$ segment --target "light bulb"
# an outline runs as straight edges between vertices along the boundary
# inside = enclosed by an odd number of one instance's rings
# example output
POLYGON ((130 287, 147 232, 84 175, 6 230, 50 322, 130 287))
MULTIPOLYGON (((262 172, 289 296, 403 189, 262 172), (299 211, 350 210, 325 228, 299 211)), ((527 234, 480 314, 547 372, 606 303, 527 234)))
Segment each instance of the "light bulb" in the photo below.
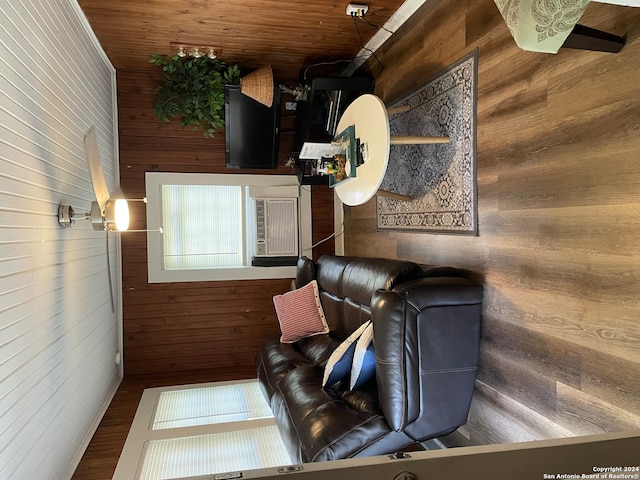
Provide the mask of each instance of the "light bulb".
POLYGON ((129 226, 129 210, 127 201, 124 199, 117 199, 115 202, 115 206, 114 213, 116 229, 120 231, 126 231, 129 226))
POLYGON ((178 48, 177 55, 180 57, 185 57, 186 55, 186 54, 185 50, 183 46, 179 46, 178 48))
POLYGON ((194 47, 189 54, 195 58, 199 58, 202 57, 203 54, 198 47, 194 47))
POLYGON ((217 58, 217 56, 215 50, 213 48, 209 48, 207 56, 212 60, 217 58))

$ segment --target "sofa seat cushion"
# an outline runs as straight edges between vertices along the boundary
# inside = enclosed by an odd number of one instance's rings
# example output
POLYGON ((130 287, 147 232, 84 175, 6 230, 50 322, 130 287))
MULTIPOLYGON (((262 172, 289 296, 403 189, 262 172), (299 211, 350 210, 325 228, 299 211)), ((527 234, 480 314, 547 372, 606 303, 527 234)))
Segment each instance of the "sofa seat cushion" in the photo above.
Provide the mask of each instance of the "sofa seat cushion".
POLYGON ((324 367, 333 351, 339 346, 340 340, 328 334, 326 334, 302 339, 294 344, 294 348, 300 352, 314 364, 324 367))
POLYGON ((341 341, 327 334, 302 339, 295 343, 281 343, 279 336, 273 336, 263 343, 256 356, 256 364, 259 378, 266 398, 270 401, 283 376, 292 370, 302 365, 314 364, 324 367, 331 354, 341 341))
POLYGON ((378 392, 381 407, 390 426, 396 431, 403 431, 417 438, 425 431, 436 437, 449 433, 452 425, 459 426, 466 422, 473 389, 479 351, 480 323, 483 291, 482 286, 461 278, 426 278, 419 281, 408 282, 393 291, 378 291, 374 296, 374 306, 372 313, 378 392))
POLYGON ((406 281, 419 278, 423 275, 423 268, 416 263, 398 260, 342 257, 323 256, 316 263, 317 282, 320 289, 320 296, 327 322, 333 335, 344 340, 362 324, 371 318, 370 308, 372 295, 379 289, 389 290, 406 281))
POLYGON ((306 356, 296 349, 294 344, 284 344, 280 342, 279 335, 269 338, 261 347, 256 356, 256 362, 258 377, 266 398, 270 401, 275 391, 283 376, 290 371, 301 365, 311 364, 311 362, 306 356))
POLYGON ((357 391, 348 391, 348 382, 340 382, 333 388, 320 388, 324 370, 319 366, 310 364, 301 366, 290 371, 281 379, 276 396, 282 397, 276 402, 287 412, 278 412, 280 419, 286 417, 285 425, 278 425, 288 437, 293 431, 298 436, 300 452, 290 452, 293 458, 300 454, 300 460, 304 462, 323 461, 354 457, 391 432, 378 405, 375 382, 369 382, 368 387, 357 391))

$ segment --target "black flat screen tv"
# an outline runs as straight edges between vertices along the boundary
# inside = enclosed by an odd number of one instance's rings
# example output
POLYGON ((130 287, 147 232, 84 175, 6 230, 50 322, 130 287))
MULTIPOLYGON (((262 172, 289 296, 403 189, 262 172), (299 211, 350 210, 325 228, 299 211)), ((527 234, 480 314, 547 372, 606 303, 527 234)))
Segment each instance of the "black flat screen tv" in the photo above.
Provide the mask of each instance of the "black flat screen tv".
POLYGON ((241 93, 240 86, 227 85, 225 89, 225 129, 226 151, 226 168, 272 169, 277 168, 278 161, 280 118, 280 90, 276 87, 272 107, 266 107, 255 100, 241 93))

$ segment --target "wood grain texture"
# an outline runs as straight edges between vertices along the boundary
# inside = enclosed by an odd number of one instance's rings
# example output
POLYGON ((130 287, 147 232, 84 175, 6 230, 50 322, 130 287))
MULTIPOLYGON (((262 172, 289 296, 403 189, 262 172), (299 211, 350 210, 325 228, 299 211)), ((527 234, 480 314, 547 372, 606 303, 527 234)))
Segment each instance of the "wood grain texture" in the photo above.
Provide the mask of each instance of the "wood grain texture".
MULTIPOLYGON (((314 245, 328 238, 328 239, 314 248, 312 252, 303 252, 304 255, 315 260, 325 254, 333 254, 335 251, 335 241, 333 237, 329 238, 334 234, 340 234, 340 228, 336 233, 334 225, 334 212, 333 207, 334 203, 334 190, 321 185, 315 185, 311 187, 312 194, 313 236, 312 240, 314 245)), ((306 186, 302 188, 310 188, 306 186)))
MULTIPOLYGON (((256 0, 210 4, 196 0, 177 3, 170 0, 155 0, 144 3, 121 0, 106 3, 93 0, 80 0, 81 5, 107 54, 117 69, 121 185, 127 196, 139 198, 145 195, 144 174, 149 171, 159 172, 288 174, 293 172, 283 165, 292 149, 293 133, 281 131, 279 169, 271 170, 226 170, 224 132, 220 132, 212 139, 205 139, 201 132, 158 121, 153 114, 154 90, 161 78, 160 72, 148 63, 151 53, 168 53, 170 41, 205 43, 212 41, 223 46, 222 60, 249 68, 271 63, 276 82, 297 81, 299 71, 314 62, 351 59, 360 48, 359 38, 351 19, 344 14, 344 5, 325 1, 296 3, 295 8, 300 14, 293 15, 291 3, 277 0, 256 0)), ((266 337, 279 331, 271 296, 289 289, 289 279, 275 281, 213 282, 170 284, 148 284, 146 239, 143 233, 122 236, 125 380, 73 478, 111 478, 143 388, 176 383, 246 378, 255 375, 254 358, 258 347, 266 337)), ((324 187, 312 187, 314 243, 333 233, 333 192, 324 187)), ((383 0, 369 7, 369 20, 383 24, 402 2, 398 0, 383 0)), ((146 226, 144 205, 131 204, 131 228, 142 229, 146 226)), ((330 240, 306 254, 315 258, 334 249, 334 241, 330 240)), ((363 40, 367 40, 377 30, 362 24, 363 40)), ((283 109, 283 130, 294 125, 283 109)), ((282 102, 294 100, 291 96, 283 95, 282 102)))
MULTIPOLYGON (((170 53, 170 42, 191 43, 223 46, 221 59, 229 63, 237 63, 244 68, 252 68, 271 63, 277 81, 298 79, 298 70, 314 62, 352 59, 360 49, 360 40, 352 19, 345 14, 346 3, 324 0, 290 2, 286 0, 254 0, 222 2, 205 2, 201 0, 154 0, 147 2, 120 0, 105 2, 98 0, 79 0, 80 4, 117 71, 138 70, 147 66, 151 53, 170 53)), ((369 5, 368 18, 372 23, 383 25, 402 3, 402 0, 380 0, 369 5)), ((360 21, 363 42, 367 40, 378 30, 360 21)))
POLYGON ((370 60, 369 66, 377 75, 377 92, 388 104, 420 85, 437 72, 477 47, 479 52, 477 124, 479 235, 475 237, 376 232, 375 201, 345 210, 347 255, 390 256, 431 264, 450 265, 473 270, 485 285, 482 340, 477 388, 468 424, 444 440, 451 445, 498 443, 640 428, 638 378, 640 363, 640 285, 638 281, 640 188, 637 170, 640 157, 640 84, 634 80, 640 67, 640 9, 591 3, 580 22, 627 37, 627 46, 618 54, 563 49, 556 55, 535 54, 517 49, 492 0, 464 4, 435 0, 424 6, 377 55, 386 68, 370 60))
MULTIPOLYGON (((134 233, 122 236, 123 254, 124 361, 125 375, 218 368, 252 367, 258 346, 269 336, 280 331, 272 301, 273 296, 289 289, 290 279, 267 281, 244 281, 149 284, 147 280, 147 255, 145 234, 134 233)), ((226 169, 224 131, 218 132, 213 139, 204 138, 201 132, 183 128, 176 124, 160 122, 153 117, 153 88, 158 80, 157 72, 139 71, 118 72, 121 184, 123 189, 131 198, 145 196, 145 173, 149 171, 159 172, 293 174, 284 163, 291 150, 292 136, 283 134, 281 138, 279 166, 276 170, 246 170, 226 169)), ((326 199, 317 203, 314 209, 319 220, 318 235, 324 234, 327 225, 333 222, 333 204, 326 199)), ((132 204, 132 228, 145 229, 146 215, 143 204, 132 204)), ((281 101, 291 100, 286 96, 281 101)))

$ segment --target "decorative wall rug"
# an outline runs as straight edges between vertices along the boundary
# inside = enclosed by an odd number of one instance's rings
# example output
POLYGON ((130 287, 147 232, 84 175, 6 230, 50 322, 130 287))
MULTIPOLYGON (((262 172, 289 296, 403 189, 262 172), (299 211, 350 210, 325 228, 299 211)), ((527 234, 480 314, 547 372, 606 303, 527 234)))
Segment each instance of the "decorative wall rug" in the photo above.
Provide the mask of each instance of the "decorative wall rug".
POLYGON ((391 145, 388 167, 381 189, 410 196, 414 200, 406 201, 377 195, 377 225, 379 230, 393 230, 477 235, 476 137, 477 71, 477 49, 431 79, 422 87, 389 106, 392 107, 410 105, 410 111, 390 116, 390 135, 449 136, 451 140, 449 144, 421 145, 391 145))

